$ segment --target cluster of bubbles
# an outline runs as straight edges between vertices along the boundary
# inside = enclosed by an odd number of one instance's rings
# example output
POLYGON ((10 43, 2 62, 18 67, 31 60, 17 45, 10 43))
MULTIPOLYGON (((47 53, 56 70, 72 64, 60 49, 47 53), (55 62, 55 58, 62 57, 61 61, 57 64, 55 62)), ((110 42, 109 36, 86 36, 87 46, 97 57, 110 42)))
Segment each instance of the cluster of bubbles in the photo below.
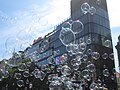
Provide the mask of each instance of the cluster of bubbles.
POLYGON ((72 21, 63 23, 62 28, 60 32, 60 33, 59 37, 61 42, 62 42, 62 44, 66 46, 66 50, 70 53, 68 54, 72 54, 70 55, 74 54, 75 55, 85 51, 86 47, 86 43, 82 42, 79 44, 75 42, 76 36, 78 33, 82 32, 83 28, 84 28, 83 23, 79 20, 74 20, 76 21, 72 21), (76 29, 76 26, 80 27, 76 29))
MULTIPOLYGON (((80 38, 78 43, 75 42, 76 36, 78 34, 82 31, 84 27, 81 21, 79 20, 75 20, 77 21, 72 21, 63 23, 62 28, 60 33, 59 38, 62 43, 62 44, 66 46, 66 50, 68 53, 69 54, 66 53, 60 56, 59 57, 60 51, 61 50, 54 51, 54 55, 57 56, 58 54, 59 58, 56 60, 52 57, 49 58, 54 60, 53 61, 51 60, 50 59, 49 64, 45 65, 37 66, 31 71, 30 72, 31 63, 24 63, 19 65, 15 65, 17 64, 10 61, 12 61, 21 60, 23 59, 22 56, 18 55, 17 58, 4 62, 10 67, 17 67, 19 72, 15 72, 14 75, 15 80, 16 78, 16 84, 18 87, 19 88, 28 88, 30 89, 34 87, 34 86, 31 80, 28 78, 33 77, 41 81, 44 81, 46 78, 47 76, 48 81, 47 85, 49 85, 49 89, 52 90, 63 90, 63 88, 67 90, 73 90, 78 89, 82 90, 84 88, 89 88, 90 90, 94 90, 102 88, 106 88, 105 87, 102 83, 104 82, 99 79, 98 80, 94 80, 95 78, 95 74, 96 68, 94 64, 90 61, 89 60, 89 56, 91 56, 93 60, 99 60, 101 56, 104 60, 108 58, 109 58, 112 60, 114 60, 114 55, 112 52, 111 54, 103 53, 103 55, 100 55, 100 53, 89 48, 87 50, 87 45, 88 45, 92 43, 91 38, 90 36, 85 42, 84 39, 85 38, 80 38), (70 61, 69 59, 69 56, 73 56, 74 58, 73 57, 70 61), (79 29, 76 29, 76 26, 79 26, 79 29), (93 82, 91 83, 88 85, 89 82, 93 82), (26 87, 26 85, 28 86, 30 87, 26 87), (69 65, 68 63, 69 61, 69 65)), ((9 78, 9 74, 8 69, 3 69, 1 70, 0 71, 0 81, 1 81, 5 78, 9 78)), ((48 40, 44 40, 40 46, 40 51, 43 52, 49 47, 49 43, 48 40)), ((111 76, 109 68, 104 68, 102 74, 105 77, 110 77, 110 75, 113 81, 115 76, 111 76)), ((104 42, 104 46, 109 47, 111 46, 111 42, 110 40, 107 40, 104 42)), ((7 46, 9 43, 9 39, 6 43, 6 47, 8 51, 11 51, 13 49, 9 49, 7 46)), ((36 55, 36 54, 33 55, 31 59, 32 59, 37 56, 36 55)))
MULTIPOLYGON (((78 29, 75 29, 71 22, 67 22, 63 23, 59 38, 62 43, 62 44, 66 46, 66 51, 67 51, 69 56, 75 56, 75 58, 66 61, 70 61, 70 66, 66 63, 62 64, 62 68, 60 64, 61 70, 61 76, 55 76, 55 79, 51 77, 50 82, 49 89, 52 90, 56 90, 56 89, 60 90, 64 89, 61 87, 63 87, 68 90, 74 90, 78 89, 82 90, 83 88, 87 88, 86 90, 88 89, 93 90, 106 89, 106 85, 104 84, 103 86, 104 80, 103 81, 99 79, 97 80, 95 80, 96 76, 95 78, 96 69, 95 65, 90 61, 89 62, 89 57, 90 55, 93 60, 99 60, 100 58, 100 57, 104 60, 108 58, 112 60, 114 60, 114 55, 113 53, 107 54, 108 53, 103 53, 103 55, 100 55, 100 53, 89 48, 87 50, 87 45, 91 44, 92 42, 90 37, 88 38, 86 42, 85 42, 83 38, 80 38, 78 43, 75 42, 76 37, 75 36, 83 30, 83 24, 80 24, 83 22, 78 23, 79 21, 80 20, 76 20, 77 22, 80 26, 80 30, 79 31, 75 31, 78 29), (90 85, 87 83, 92 82, 90 85), (78 82, 80 83, 75 83, 78 82)), ((104 67, 102 74, 105 77, 114 77, 114 76, 110 74, 110 70, 104 65, 103 67, 104 67)), ((111 47, 111 41, 109 40, 105 40, 104 45, 106 47, 111 47)), ((114 78, 111 78, 111 80, 114 80, 114 78)))
MULTIPOLYGON (((34 68, 31 68, 33 64, 31 62, 27 63, 23 63, 17 66, 15 62, 14 65, 11 65, 12 62, 5 61, 6 65, 10 66, 8 68, 0 69, 0 81, 1 81, 5 78, 11 77, 10 76, 8 69, 11 68, 13 68, 13 66, 18 68, 18 72, 14 72, 13 77, 15 79, 15 83, 13 83, 13 85, 15 84, 19 87, 17 88, 23 88, 26 90, 28 90, 34 88, 33 82, 29 79, 32 77, 42 82, 43 81, 47 78, 46 86, 47 85, 49 86, 49 90, 84 90, 82 89, 89 90, 87 89, 94 90, 98 90, 105 89, 106 87, 104 80, 102 81, 99 77, 96 81, 96 75, 95 77, 96 69, 96 68, 94 64, 89 60, 89 56, 90 56, 95 60, 99 60, 101 56, 104 59, 111 58, 109 59, 114 60, 114 55, 113 53, 109 54, 105 53, 104 54, 100 56, 100 53, 89 48, 87 50, 87 45, 91 44, 91 37, 88 38, 86 42, 81 37, 79 40, 80 43, 75 43, 76 35, 83 31, 84 25, 83 27, 83 23, 79 20, 74 20, 76 21, 72 21, 63 23, 62 28, 60 33, 59 38, 63 45, 65 45, 67 50, 68 54, 66 53, 62 55, 56 60, 52 57, 51 56, 48 60, 49 63, 45 65, 42 65, 40 66, 34 63, 35 64, 34 68), (69 61, 69 56, 76 56, 70 60, 69 61), (78 27, 80 28, 76 28, 76 26, 78 27), (52 58, 53 60, 53 61, 51 60, 52 58), (50 58, 50 62, 49 60, 50 58)), ((81 6, 81 9, 84 14, 87 14, 88 12, 92 15, 94 15, 96 11, 96 10, 93 6, 89 7, 91 6, 87 3, 83 3, 81 6)), ((114 80, 114 76, 112 75, 111 74, 109 69, 104 65, 103 68, 102 75, 105 77, 111 77, 111 80, 114 80)), ((49 47, 49 43, 48 40, 44 40, 41 45, 40 47, 40 51, 43 52, 49 47)), ((111 46, 111 42, 110 40, 106 40, 104 43, 104 46, 109 47, 111 46)), ((6 41, 6 47, 9 52, 10 52, 14 49, 10 47, 8 47, 9 41, 10 40, 6 41)), ((55 56, 59 55, 60 51, 58 50, 53 52, 55 56)), ((97 4, 100 4, 100 0, 96 0, 97 4)), ((18 55, 18 58, 23 59, 22 57, 18 55)), ((14 48, 16 46, 15 44, 14 48)))
POLYGON ((84 15, 85 14, 90 13, 92 15, 94 15, 96 12, 96 8, 92 6, 91 6, 86 2, 81 5, 81 9, 84 15))
MULTIPOLYGON (((15 81, 12 86, 17 85, 17 88, 24 88, 25 90, 34 88, 34 86, 32 80, 29 78, 33 77, 37 79, 42 82, 43 81, 47 78, 46 86, 47 85, 49 86, 49 90, 64 90, 62 89, 69 90, 74 90, 78 89, 82 90, 84 88, 92 90, 107 88, 102 84, 104 82, 99 79, 95 80, 95 74, 96 68, 94 64, 90 61, 84 59, 83 61, 81 56, 79 56, 79 55, 71 60, 70 61, 70 65, 68 65, 68 55, 66 54, 61 55, 59 60, 60 60, 59 64, 56 64, 55 59, 52 63, 52 61, 45 65, 38 66, 30 62, 20 64, 17 68, 18 71, 15 71, 12 76, 14 77, 11 77, 15 79, 15 81), (90 85, 87 83, 91 82, 90 85), (35 66, 34 67, 34 68, 31 67, 35 66), (84 65, 85 64, 87 65, 84 65)), ((0 81, 1 81, 6 78, 9 78, 10 76, 9 71, 8 73, 8 68, 5 68, 0 70, 0 81)), ((111 76, 108 68, 104 65, 103 74, 104 77, 109 77, 110 75, 112 80, 114 80, 114 76, 111 76)), ((107 55, 105 52, 104 56, 105 60, 107 55)), ((93 53, 98 55, 98 53, 95 52, 93 53)), ((85 54, 83 57, 87 57, 85 54)), ((96 56, 94 57, 99 58, 97 57, 96 56)), ((9 68, 11 68, 10 66, 9 68)))
MULTIPOLYGON (((73 66, 69 66, 65 63, 66 64, 60 64, 57 68, 57 72, 59 73, 55 74, 51 74, 48 76, 48 80, 50 84, 49 85, 49 89, 52 90, 64 90, 62 89, 69 90, 83 90, 83 89, 87 90, 91 89, 89 90, 97 90, 106 89, 106 85, 102 83, 105 83, 98 78, 99 79, 95 80, 95 71, 96 69, 94 64, 89 61, 88 61, 86 66, 83 68, 81 64, 82 63, 84 62, 80 62, 79 58, 74 58, 76 59, 72 59, 70 64, 73 66), (79 67, 82 67, 82 70, 80 70, 81 68, 79 67), (61 75, 58 74, 61 73, 61 75), (88 84, 89 83, 91 84, 88 84)), ((103 76, 105 77, 109 77, 110 75, 110 73, 108 69, 106 67, 103 71, 103 76)), ((111 80, 114 80, 114 76, 111 76, 111 80)))

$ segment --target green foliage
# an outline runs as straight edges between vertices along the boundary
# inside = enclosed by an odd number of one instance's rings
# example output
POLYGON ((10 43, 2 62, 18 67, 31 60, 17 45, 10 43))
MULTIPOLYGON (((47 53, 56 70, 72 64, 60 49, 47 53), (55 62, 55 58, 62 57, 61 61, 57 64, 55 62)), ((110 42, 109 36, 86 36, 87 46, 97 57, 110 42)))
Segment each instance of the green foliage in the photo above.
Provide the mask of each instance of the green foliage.
POLYGON ((9 71, 9 73, 11 77, 14 73, 18 68, 19 67, 11 67, 13 68, 9 68, 8 73, 9 71))
POLYGON ((31 62, 31 59, 25 59, 20 63, 24 63, 31 62))

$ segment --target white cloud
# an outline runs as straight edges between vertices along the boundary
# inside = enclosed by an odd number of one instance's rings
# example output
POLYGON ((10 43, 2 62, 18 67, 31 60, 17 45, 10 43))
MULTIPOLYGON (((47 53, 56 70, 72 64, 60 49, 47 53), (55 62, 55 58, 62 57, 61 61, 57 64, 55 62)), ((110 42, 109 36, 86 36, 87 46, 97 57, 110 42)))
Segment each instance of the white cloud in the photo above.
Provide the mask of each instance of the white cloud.
POLYGON ((120 25, 120 18, 119 20, 120 16, 120 9, 119 8, 120 0, 107 0, 108 9, 110 21, 111 27, 119 27, 120 25))
MULTIPOLYGON (((1 51, 6 51, 5 44, 6 40, 9 38, 14 38, 19 39, 19 42, 16 47, 18 51, 19 50, 20 50, 22 45, 23 46, 26 42, 26 44, 29 44, 25 46, 27 47, 31 42, 32 44, 32 41, 40 36, 42 36, 42 37, 54 29, 53 27, 68 17, 69 17, 70 13, 70 0, 50 0, 50 1, 45 4, 47 5, 42 5, 42 6, 35 4, 37 5, 32 5, 27 9, 23 11, 14 12, 13 15, 15 23, 11 22, 7 23, 7 21, 5 21, 6 23, 9 27, 5 28, 2 30, 0 32, 1 33, 4 35, 0 37, 5 39, 0 43, 0 46, 2 46, 5 48, 1 51)), ((1 56, 5 56, 3 55, 1 54, 1 56)), ((9 22, 11 20, 10 18, 9 22)), ((15 44, 11 45, 12 46, 15 44)))
POLYGON ((111 32, 112 36, 113 46, 114 54, 115 62, 116 70, 119 71, 118 65, 119 67, 118 62, 118 56, 117 51, 115 47, 117 45, 118 37, 120 34, 120 29, 119 31, 120 25, 120 21, 119 16, 120 18, 120 13, 119 6, 120 0, 114 0, 116 1, 112 0, 107 0, 108 10, 109 15, 110 25, 112 27, 111 30, 112 34, 111 32), (119 27, 117 29, 114 27, 119 27))

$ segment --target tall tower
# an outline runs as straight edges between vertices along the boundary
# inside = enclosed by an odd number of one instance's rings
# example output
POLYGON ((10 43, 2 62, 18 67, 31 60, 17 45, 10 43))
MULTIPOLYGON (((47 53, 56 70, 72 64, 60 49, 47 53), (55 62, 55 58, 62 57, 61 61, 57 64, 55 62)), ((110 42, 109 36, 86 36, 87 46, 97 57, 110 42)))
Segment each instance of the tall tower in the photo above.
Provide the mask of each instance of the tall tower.
MULTIPOLYGON (((112 76, 114 76, 113 68, 115 68, 114 60, 113 55, 112 41, 111 37, 111 33, 109 21, 107 6, 106 0, 71 0, 71 19, 74 20, 78 20, 82 21, 84 25, 84 29, 77 37, 78 39, 82 37, 84 37, 85 41, 90 37, 91 39, 91 44, 86 48, 91 48, 94 52, 98 52, 100 55, 99 59, 97 60, 95 60, 91 58, 91 61, 95 64, 96 70, 96 78, 100 77, 103 82, 103 83, 107 84, 108 87, 109 85, 109 90, 117 90, 116 85, 116 80, 113 81, 109 78, 112 76), (85 3, 89 4, 89 5, 90 8, 94 7, 95 9, 95 13, 92 15, 89 10, 87 13, 83 13, 82 9, 81 11, 81 6, 85 3), (104 71, 102 71, 106 68, 108 69, 110 74, 109 77, 106 77, 103 75, 104 71)), ((83 7, 86 8, 88 7, 83 7)))

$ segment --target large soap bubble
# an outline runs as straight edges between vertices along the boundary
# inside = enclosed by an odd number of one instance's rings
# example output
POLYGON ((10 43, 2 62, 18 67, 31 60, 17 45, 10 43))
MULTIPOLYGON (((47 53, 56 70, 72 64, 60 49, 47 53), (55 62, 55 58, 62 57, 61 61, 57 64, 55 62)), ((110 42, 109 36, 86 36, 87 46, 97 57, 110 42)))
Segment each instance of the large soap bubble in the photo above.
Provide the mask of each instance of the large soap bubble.
POLYGON ((77 21, 73 21, 72 26, 72 31, 76 34, 80 33, 83 29, 84 28, 83 23, 79 20, 75 20, 77 21))
POLYGON ((59 37, 61 41, 65 46, 71 43, 72 41, 73 43, 75 39, 75 35, 72 30, 68 30, 62 29, 60 33, 59 37))
POLYGON ((81 6, 81 9, 84 14, 87 14, 89 12, 90 6, 86 1, 85 4, 84 2, 81 6))

